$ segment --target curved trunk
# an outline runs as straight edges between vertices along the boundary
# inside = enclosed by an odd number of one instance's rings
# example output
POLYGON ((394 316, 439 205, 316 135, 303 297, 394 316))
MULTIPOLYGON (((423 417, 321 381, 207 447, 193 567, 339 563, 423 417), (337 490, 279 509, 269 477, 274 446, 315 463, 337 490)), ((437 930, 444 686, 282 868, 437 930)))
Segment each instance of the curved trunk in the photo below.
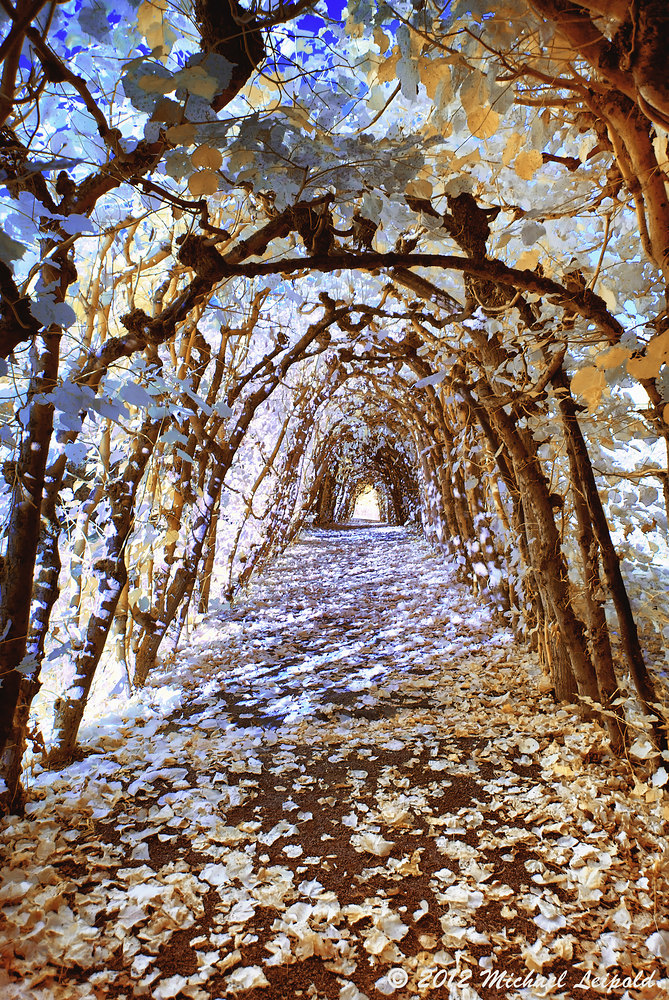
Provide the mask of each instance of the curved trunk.
MULTIPOLYGON (((555 378, 555 385, 562 390, 560 406, 579 485, 587 504, 594 534, 600 550, 605 579, 617 614, 623 651, 641 703, 646 715, 651 719, 651 728, 656 745, 661 750, 667 750, 667 724, 663 717, 654 683, 646 666, 631 606, 620 568, 620 561, 612 541, 607 521, 582 433, 576 417, 575 405, 570 393, 570 384, 565 372, 561 369, 555 378)), ((612 680, 607 681, 607 691, 601 700, 606 704, 606 695, 611 694, 612 680)))
POLYGON ((134 683, 141 686, 145 683, 151 670, 155 663, 159 648, 185 597, 192 592, 206 537, 219 499, 224 477, 228 470, 227 464, 224 466, 216 462, 203 497, 196 506, 196 517, 182 562, 176 570, 165 596, 164 605, 156 620, 144 633, 139 641, 136 655, 134 683))
POLYGON ((97 590, 83 648, 76 657, 74 678, 63 696, 57 699, 54 712, 54 731, 56 735, 56 744, 48 756, 49 766, 59 766, 72 759, 75 750, 77 734, 84 712, 93 679, 115 617, 119 600, 127 584, 127 570, 125 560, 125 547, 133 526, 135 501, 138 487, 158 437, 162 421, 147 420, 142 427, 123 476, 118 480, 109 484, 108 493, 112 509, 111 520, 114 531, 107 539, 104 555, 95 561, 92 574, 97 581, 97 590))
MULTIPOLYGON (((569 579, 546 482, 533 456, 529 454, 510 416, 500 407, 491 411, 491 420, 512 459, 516 478, 524 499, 531 506, 537 531, 537 566, 573 670, 580 695, 594 703, 600 701, 596 674, 587 648, 584 625, 575 613, 571 601, 569 579)), ((484 387, 485 394, 492 396, 492 392, 484 387)))

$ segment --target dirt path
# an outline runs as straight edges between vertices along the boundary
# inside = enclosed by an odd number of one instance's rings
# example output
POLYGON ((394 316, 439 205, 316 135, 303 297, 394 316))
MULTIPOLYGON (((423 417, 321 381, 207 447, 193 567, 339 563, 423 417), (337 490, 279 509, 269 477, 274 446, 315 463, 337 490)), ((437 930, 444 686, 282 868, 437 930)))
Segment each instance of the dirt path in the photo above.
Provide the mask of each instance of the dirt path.
POLYGON ((234 611, 207 619, 175 662, 121 712, 113 707, 89 734, 89 757, 58 774, 35 771, 28 815, 4 823, 5 856, 1 880, 2 998, 40 1000, 137 997, 209 1000, 238 995, 251 1000, 414 998, 618 997, 622 1000, 669 995, 668 803, 662 772, 610 760, 601 728, 581 721, 539 691, 537 666, 451 576, 448 568, 412 535, 399 528, 313 531, 292 547, 234 611))

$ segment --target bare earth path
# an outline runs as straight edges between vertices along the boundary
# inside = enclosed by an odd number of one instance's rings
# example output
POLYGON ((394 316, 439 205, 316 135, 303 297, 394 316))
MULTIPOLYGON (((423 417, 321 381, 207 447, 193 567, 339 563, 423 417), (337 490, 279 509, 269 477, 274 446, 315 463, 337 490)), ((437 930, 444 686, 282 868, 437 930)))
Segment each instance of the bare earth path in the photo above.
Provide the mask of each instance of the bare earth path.
POLYGON ((625 1000, 669 995, 668 800, 661 770, 608 758, 603 732, 540 694, 538 668, 415 536, 401 529, 359 528, 304 535, 234 610, 203 622, 177 660, 157 675, 141 696, 88 729, 87 758, 58 774, 34 771, 27 815, 3 822, 0 996, 9 1000, 83 1000, 87 998, 328 998, 334 1000, 441 998, 619 997, 625 1000))

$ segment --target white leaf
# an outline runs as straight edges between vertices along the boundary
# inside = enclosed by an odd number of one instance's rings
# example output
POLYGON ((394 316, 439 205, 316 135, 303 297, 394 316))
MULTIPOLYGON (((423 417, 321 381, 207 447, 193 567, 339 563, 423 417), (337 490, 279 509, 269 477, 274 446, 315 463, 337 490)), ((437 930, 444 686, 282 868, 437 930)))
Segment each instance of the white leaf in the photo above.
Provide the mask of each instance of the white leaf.
POLYGON ((211 885, 216 887, 224 885, 230 882, 227 866, 223 864, 207 864, 202 870, 199 877, 210 883, 211 885))
POLYGON ((540 913, 538 916, 534 918, 534 922, 542 929, 548 932, 560 929, 566 926, 566 918, 561 913, 554 917, 548 917, 540 913))
POLYGON ((259 835, 258 840, 265 845, 269 846, 282 836, 292 836, 298 833, 298 829, 295 825, 281 819, 268 833, 259 835))
POLYGON ((420 388, 437 385, 444 379, 447 373, 446 369, 434 373, 418 381, 414 384, 414 388, 420 388))
POLYGON ((55 301, 51 295, 41 295, 40 297, 32 301, 30 307, 31 314, 43 327, 47 327, 53 324, 57 325, 65 329, 74 323, 76 319, 76 315, 73 309, 65 303, 55 301))
POLYGON ((94 227, 88 217, 80 214, 74 214, 69 216, 59 223, 61 229, 69 235, 76 235, 85 233, 94 232, 94 227))
POLYGON ((153 402, 153 398, 142 385, 133 382, 122 385, 117 394, 128 404, 142 409, 153 402))
POLYGON ((357 852, 367 852, 379 857, 385 857, 389 855, 395 842, 386 841, 380 834, 367 833, 352 836, 351 840, 357 852))
POLYGON ((359 991, 357 987, 352 983, 347 983, 341 988, 339 1000, 368 1000, 367 995, 359 991))
POLYGON ((174 998, 188 983, 188 979, 179 975, 175 975, 158 983, 157 987, 153 988, 152 993, 155 1000, 168 1000, 168 998, 174 998))
POLYGON ((654 956, 663 960, 669 961, 669 931, 663 930, 652 934, 645 942, 648 949, 654 956))
POLYGON ((669 779, 669 775, 666 770, 664 766, 660 766, 652 778, 652 785, 656 787, 661 787, 665 785, 669 779))
POLYGON ((217 402, 213 408, 214 412, 221 417, 228 417, 232 415, 233 411, 227 404, 224 400, 217 402))
POLYGON ((630 753, 640 759, 647 759, 658 755, 658 752, 651 743, 648 738, 644 736, 639 736, 630 747, 630 753))
POLYGON ((378 929, 374 927, 366 937, 363 947, 371 954, 377 955, 383 952, 390 942, 388 938, 378 929))
POLYGON ((378 921, 379 927, 388 938, 395 941, 401 940, 409 931, 409 927, 401 921, 400 917, 396 914, 391 912, 383 915, 378 921))
POLYGON ((473 891, 462 885, 452 885, 445 890, 444 894, 444 899, 455 904, 463 905, 469 908, 475 909, 479 907, 483 904, 483 895, 479 890, 473 891))
POLYGON ((264 974, 259 966, 251 966, 236 969, 228 976, 226 982, 228 988, 234 992, 268 986, 270 985, 264 974))

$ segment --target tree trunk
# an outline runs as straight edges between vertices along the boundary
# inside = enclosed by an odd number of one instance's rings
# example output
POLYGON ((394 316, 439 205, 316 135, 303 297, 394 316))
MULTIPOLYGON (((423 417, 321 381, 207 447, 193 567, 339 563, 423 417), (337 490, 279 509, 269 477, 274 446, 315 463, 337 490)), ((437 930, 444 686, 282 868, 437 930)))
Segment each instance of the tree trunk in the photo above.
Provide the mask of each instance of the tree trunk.
MULTIPOLYGON (((580 695, 592 702, 600 701, 596 674, 586 645, 584 625, 573 610, 567 569, 561 549, 560 538, 555 522, 548 487, 535 457, 530 454, 517 431, 513 420, 501 407, 491 410, 491 420, 512 459, 516 478, 525 502, 530 504, 538 533, 537 542, 538 551, 537 566, 569 657, 580 695)), ((482 393, 492 399, 492 392, 485 386, 482 393)))
POLYGON ((111 629, 111 636, 113 653, 118 662, 122 664, 125 670, 128 688, 131 689, 131 680, 128 668, 127 647, 127 627, 129 607, 128 602, 128 596, 129 588, 127 581, 119 597, 111 629))
POLYGON ((74 677, 67 691, 56 702, 54 720, 56 744, 47 758, 51 767, 61 766, 74 756, 78 730, 82 719, 93 679, 111 628, 119 600, 126 586, 128 576, 125 560, 125 547, 133 525, 135 501, 138 487, 157 440, 162 422, 147 420, 142 425, 123 477, 108 485, 108 494, 112 508, 111 519, 113 534, 107 539, 105 554, 94 563, 93 574, 97 582, 97 591, 93 609, 88 622, 85 642, 76 659, 74 677))
POLYGON ((40 533, 40 519, 47 459, 53 424, 53 405, 39 400, 51 391, 57 380, 61 331, 53 326, 49 332, 38 336, 32 348, 34 373, 29 390, 28 403, 21 412, 27 411, 19 456, 14 473, 12 500, 7 530, 8 542, 2 573, 0 607, 0 668, 2 695, 0 701, 0 813, 21 805, 20 773, 31 701, 39 687, 39 664, 25 661, 35 565, 40 533))
POLYGON ((156 620, 144 633, 139 642, 136 657, 134 683, 139 686, 143 685, 155 663, 160 645, 184 598, 189 595, 193 588, 205 541, 219 499, 224 477, 228 470, 228 464, 216 461, 203 497, 196 505, 196 516, 182 562, 176 571, 165 596, 163 607, 156 620))
POLYGON ((211 583, 215 560, 216 552, 217 531, 219 514, 219 507, 214 512, 207 539, 207 547, 204 566, 203 578, 200 589, 198 605, 198 613, 203 615, 207 613, 210 599, 211 583))
POLYGON ((59 546, 60 527, 58 523, 56 509, 46 511, 43 520, 37 559, 38 563, 38 571, 34 586, 27 654, 41 668, 44 655, 44 646, 52 609, 60 594, 59 581, 61 566, 59 546))
POLYGON ((659 700, 653 681, 647 670, 631 606, 620 568, 619 558, 615 550, 583 436, 576 418, 575 404, 570 394, 570 384, 564 371, 560 370, 554 381, 555 386, 563 391, 560 395, 560 404, 581 486, 589 511, 595 537, 600 549, 605 579, 616 610, 624 654, 642 706, 647 716, 651 717, 651 727, 656 745, 662 751, 667 750, 667 724, 663 717, 659 700))
MULTIPOLYGON (((578 539, 583 565, 584 587, 587 615, 587 624, 593 658, 602 704, 609 714, 604 716, 614 752, 618 755, 623 754, 627 742, 625 719, 615 702, 619 694, 603 600, 600 596, 601 588, 597 542, 594 535, 589 509, 584 496, 585 488, 575 442, 576 437, 581 435, 572 398, 560 392, 558 397, 569 461, 575 511, 578 524, 578 539)), ((563 380, 556 379, 554 384, 561 385, 563 380)), ((586 450, 585 458, 590 466, 589 457, 586 450)))

